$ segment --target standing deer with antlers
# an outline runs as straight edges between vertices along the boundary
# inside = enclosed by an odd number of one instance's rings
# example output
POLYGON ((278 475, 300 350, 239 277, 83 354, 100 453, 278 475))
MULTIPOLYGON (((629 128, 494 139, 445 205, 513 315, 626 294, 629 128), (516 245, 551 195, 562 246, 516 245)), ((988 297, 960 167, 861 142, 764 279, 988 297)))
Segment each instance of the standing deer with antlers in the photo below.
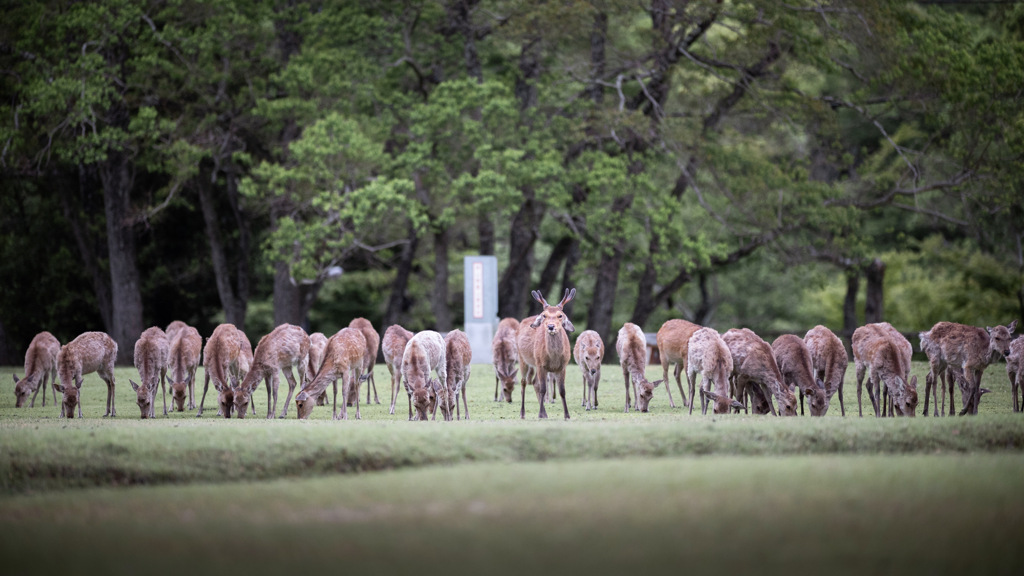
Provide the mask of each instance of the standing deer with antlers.
MULTIPOLYGON (((544 405, 546 389, 549 373, 557 379, 558 391, 561 395, 565 419, 570 419, 565 394, 565 382, 566 368, 570 360, 572 351, 567 334, 576 330, 563 311, 563 306, 574 299, 576 289, 567 289, 561 301, 556 305, 549 305, 538 290, 531 293, 535 300, 545 307, 526 328, 534 332, 531 338, 524 339, 531 345, 525 347, 522 328, 518 339, 520 359, 535 374, 532 379, 540 406, 539 418, 548 418, 544 405), (536 329, 543 326, 543 330, 537 335, 536 329)), ((523 379, 521 418, 525 418, 525 379, 523 379)), ((521 367, 524 373, 530 371, 521 367)))

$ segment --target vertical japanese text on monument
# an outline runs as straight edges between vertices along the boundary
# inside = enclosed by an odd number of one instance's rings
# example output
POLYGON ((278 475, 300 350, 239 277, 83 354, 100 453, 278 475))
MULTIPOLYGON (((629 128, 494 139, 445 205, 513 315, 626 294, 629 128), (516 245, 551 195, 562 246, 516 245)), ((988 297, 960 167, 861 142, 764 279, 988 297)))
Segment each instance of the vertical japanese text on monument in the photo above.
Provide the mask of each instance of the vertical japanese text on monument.
POLYGON ((483 287, 484 281, 483 277, 484 273, 484 265, 480 262, 474 262, 472 265, 472 289, 473 295, 472 310, 473 318, 480 319, 484 318, 484 292, 483 287))

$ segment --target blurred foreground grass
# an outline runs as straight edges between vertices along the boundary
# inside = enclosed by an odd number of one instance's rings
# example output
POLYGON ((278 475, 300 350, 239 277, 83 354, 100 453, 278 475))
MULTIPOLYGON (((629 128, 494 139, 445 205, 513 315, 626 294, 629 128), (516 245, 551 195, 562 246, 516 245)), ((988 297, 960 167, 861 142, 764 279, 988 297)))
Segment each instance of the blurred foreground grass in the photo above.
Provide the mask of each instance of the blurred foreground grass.
POLYGON ((262 483, 90 489, 0 499, 0 558, 7 573, 215 573, 306 573, 315 570, 397 573, 573 574, 782 573, 876 574, 1019 573, 1024 553, 1018 541, 1024 522, 1024 501, 1019 497, 1024 460, 1021 454, 715 457, 516 463, 480 463, 306 479, 283 479, 262 483))

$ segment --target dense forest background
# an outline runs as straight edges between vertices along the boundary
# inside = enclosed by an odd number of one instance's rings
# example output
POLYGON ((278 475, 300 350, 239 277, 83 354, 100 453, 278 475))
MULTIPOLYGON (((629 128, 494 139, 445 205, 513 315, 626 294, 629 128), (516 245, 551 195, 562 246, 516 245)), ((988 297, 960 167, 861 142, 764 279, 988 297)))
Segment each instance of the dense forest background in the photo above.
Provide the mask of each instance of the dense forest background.
POLYGON ((825 324, 840 332, 883 319, 910 333, 942 319, 981 325, 1024 319, 1024 172, 1024 6, 1012 3, 769 0, 347 1, 251 0, 4 0, 0 44, 0 364, 15 364, 35 332, 46 329, 65 342, 84 330, 105 330, 117 339, 124 361, 143 328, 184 319, 205 334, 226 320, 257 336, 286 321, 331 334, 359 314, 381 328, 397 321, 411 329, 449 329, 461 323, 462 255, 495 254, 499 261, 501 317, 532 314, 531 288, 557 297, 565 286, 578 288, 571 312, 577 329, 594 328, 610 340, 625 320, 655 332, 664 320, 679 317, 722 328, 744 325, 767 335, 825 324))

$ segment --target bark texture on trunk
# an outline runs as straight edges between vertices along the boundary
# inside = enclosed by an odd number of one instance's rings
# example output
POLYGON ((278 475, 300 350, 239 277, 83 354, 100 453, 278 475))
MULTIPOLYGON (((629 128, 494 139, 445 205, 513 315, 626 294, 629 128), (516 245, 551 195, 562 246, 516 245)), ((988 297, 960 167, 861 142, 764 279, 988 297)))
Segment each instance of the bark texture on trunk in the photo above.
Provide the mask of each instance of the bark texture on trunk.
POLYGON ((413 267, 413 263, 418 244, 418 238, 414 229, 410 225, 408 236, 408 243, 404 245, 396 267, 396 273, 382 321, 381 334, 390 326, 402 323, 403 315, 411 305, 407 296, 407 288, 413 267))
POLYGON ((112 150, 99 168, 100 178, 103 185, 111 285, 112 319, 112 336, 118 345, 118 364, 128 364, 132 362, 135 343, 143 329, 143 306, 141 292, 141 281, 137 263, 135 236, 131 220, 131 191, 133 186, 134 166, 124 153, 112 150))
POLYGON ((886 265, 881 260, 876 258, 865 267, 866 287, 865 318, 865 323, 873 323, 882 322, 884 318, 884 298, 883 293, 885 269, 886 265))
POLYGON ((847 289, 843 307, 843 332, 848 342, 858 325, 856 307, 857 297, 859 289, 859 273, 854 270, 847 270, 847 289))
POLYGON ((220 229, 219 216, 216 206, 209 174, 203 174, 197 180, 197 188, 204 220, 206 234, 211 253, 211 261, 213 266, 218 295, 225 313, 225 320, 244 331, 244 323, 247 304, 234 289, 231 277, 231 269, 226 252, 220 229))
POLYGON ((543 214, 542 207, 534 198, 532 191, 528 191, 519 210, 513 218, 510 229, 509 244, 510 262, 499 282, 499 318, 510 317, 523 318, 532 299, 529 294, 533 260, 533 248, 538 236, 538 230, 543 214))
POLYGON ((442 332, 450 331, 452 327, 451 311, 448 300, 449 262, 448 254, 449 244, 449 235, 447 229, 441 229, 434 232, 433 237, 434 265, 434 288, 431 295, 431 305, 435 318, 435 330, 442 332))

